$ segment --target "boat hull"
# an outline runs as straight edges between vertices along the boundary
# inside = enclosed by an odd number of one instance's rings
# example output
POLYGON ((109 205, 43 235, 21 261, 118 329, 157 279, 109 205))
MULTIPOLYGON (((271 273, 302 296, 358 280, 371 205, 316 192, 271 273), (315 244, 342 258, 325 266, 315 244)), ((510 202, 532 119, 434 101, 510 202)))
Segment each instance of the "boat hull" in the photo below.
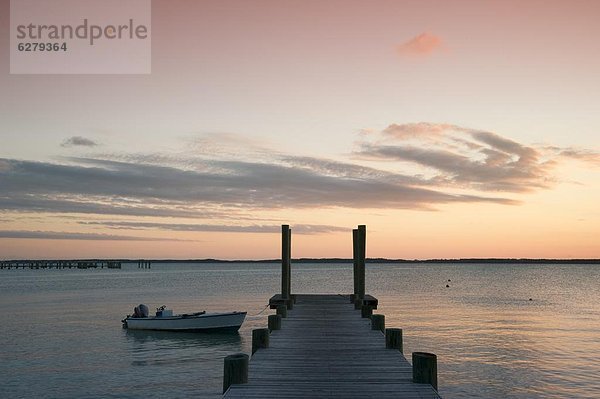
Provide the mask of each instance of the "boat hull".
POLYGON ((124 327, 131 330, 177 331, 190 332, 234 332, 239 330, 246 316, 246 312, 231 312, 233 313, 208 314, 204 314, 196 316, 182 317, 183 316, 165 317, 134 318, 129 317, 124 320, 124 327))

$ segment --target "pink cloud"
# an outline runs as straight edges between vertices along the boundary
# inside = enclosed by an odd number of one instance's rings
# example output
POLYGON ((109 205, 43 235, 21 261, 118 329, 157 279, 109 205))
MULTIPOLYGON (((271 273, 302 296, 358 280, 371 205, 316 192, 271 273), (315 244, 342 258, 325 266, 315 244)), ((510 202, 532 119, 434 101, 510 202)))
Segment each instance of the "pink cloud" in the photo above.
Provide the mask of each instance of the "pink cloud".
POLYGON ((400 55, 407 56, 415 56, 420 57, 429 55, 433 52, 442 48, 443 46, 443 42, 441 38, 428 32, 425 32, 400 45, 397 50, 400 55))
POLYGON ((395 124, 390 125, 382 131, 384 134, 398 139, 422 138, 425 136, 439 136, 445 134, 446 131, 451 130, 463 129, 454 125, 422 122, 417 123, 395 124))

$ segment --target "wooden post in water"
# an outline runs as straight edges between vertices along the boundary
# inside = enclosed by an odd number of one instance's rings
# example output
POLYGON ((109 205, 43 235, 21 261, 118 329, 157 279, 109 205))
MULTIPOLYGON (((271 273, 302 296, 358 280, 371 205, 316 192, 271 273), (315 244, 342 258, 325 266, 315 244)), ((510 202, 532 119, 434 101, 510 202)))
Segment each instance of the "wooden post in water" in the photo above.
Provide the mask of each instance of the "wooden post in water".
POLYGON ((358 245, 359 239, 358 241, 359 234, 358 229, 353 229, 352 233, 353 245, 353 282, 354 288, 353 295, 351 295, 351 302, 355 302, 357 298, 358 290, 358 245))
POLYGON ((290 272, 290 230, 289 225, 282 225, 282 283, 282 290, 281 294, 283 300, 290 300, 290 289, 291 285, 289 280, 291 275, 290 272))
POLYGON ((273 314, 275 315, 269 315, 268 318, 268 327, 270 331, 279 330, 281 329, 282 316, 278 314, 273 314))
POLYGON ((374 330, 378 330, 382 332, 385 332, 385 316, 381 314, 373 314, 371 317, 371 329, 374 330))
POLYGON ((258 349, 263 348, 269 348, 269 328, 262 328, 260 329, 252 329, 252 354, 254 354, 258 349))
POLYGON ((386 349, 396 349, 403 353, 403 342, 402 329, 398 328, 385 328, 385 333, 386 349))
POLYGON ((432 385, 434 389, 438 390, 437 377, 437 357, 435 354, 423 352, 413 352, 412 355, 413 377, 413 382, 416 383, 428 384, 432 385))
POLYGON ((223 394, 227 391, 232 384, 244 384, 248 382, 248 368, 249 356, 244 353, 239 353, 225 357, 224 362, 223 387, 223 394))
POLYGON ((358 228, 358 282, 357 290, 358 289, 357 295, 360 300, 364 299, 365 293, 365 270, 366 248, 366 225, 359 225, 358 228))

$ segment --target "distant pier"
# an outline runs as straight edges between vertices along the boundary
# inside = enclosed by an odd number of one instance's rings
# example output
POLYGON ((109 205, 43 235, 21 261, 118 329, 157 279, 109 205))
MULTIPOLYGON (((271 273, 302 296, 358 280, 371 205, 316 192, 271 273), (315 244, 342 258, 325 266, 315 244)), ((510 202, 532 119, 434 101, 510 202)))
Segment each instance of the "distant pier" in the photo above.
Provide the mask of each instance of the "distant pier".
POLYGON ((0 261, 0 269, 68 269, 81 269, 98 268, 121 269, 123 264, 119 261, 99 260, 6 260, 4 261, 0 261))
POLYGON ((268 327, 252 330, 252 358, 242 352, 228 356, 224 359, 223 398, 298 398, 375 398, 438 399, 437 358, 433 353, 412 352, 412 366, 403 355, 402 329, 398 328, 386 328, 385 315, 372 313, 378 307, 378 300, 372 296, 365 294, 365 271, 366 227, 361 226, 353 231, 354 265, 354 294, 291 294, 291 230, 286 224, 282 228, 282 291, 271 298, 268 303, 277 313, 268 317, 268 327))

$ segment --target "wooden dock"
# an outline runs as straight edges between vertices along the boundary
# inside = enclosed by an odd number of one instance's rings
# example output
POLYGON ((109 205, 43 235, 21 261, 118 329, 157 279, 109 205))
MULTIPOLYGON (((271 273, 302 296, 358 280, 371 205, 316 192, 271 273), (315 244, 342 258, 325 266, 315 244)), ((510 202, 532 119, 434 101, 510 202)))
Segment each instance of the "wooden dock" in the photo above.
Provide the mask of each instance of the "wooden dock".
POLYGON ((280 330, 272 331, 269 338, 269 347, 256 351, 249 364, 248 383, 232 385, 226 393, 224 398, 329 398, 440 398, 431 385, 412 383, 413 372, 412 367, 399 350, 386 349, 385 338, 381 331, 371 329, 371 319, 361 317, 361 311, 355 310, 348 296, 335 295, 296 295, 296 302, 282 321, 280 330))
POLYGON ((412 366, 403 355, 402 332, 401 328, 385 328, 385 315, 373 314, 373 309, 377 309, 378 300, 365 292, 366 227, 363 225, 353 231, 354 265, 354 293, 346 295, 336 294, 291 294, 291 230, 285 224, 282 228, 282 291, 271 298, 268 303, 277 313, 269 316, 268 328, 255 329, 252 333, 252 357, 250 362, 247 354, 240 353, 225 357, 223 386, 224 398, 272 399, 301 398, 377 398, 436 399, 440 397, 437 391, 437 357, 433 354, 421 352, 412 352, 412 366))
POLYGON ((96 260, 6 260, 4 261, 0 261, 0 269, 27 269, 25 268, 34 269, 64 269, 68 268, 70 269, 74 268, 78 269, 99 268, 121 269, 122 265, 120 261, 96 260))

